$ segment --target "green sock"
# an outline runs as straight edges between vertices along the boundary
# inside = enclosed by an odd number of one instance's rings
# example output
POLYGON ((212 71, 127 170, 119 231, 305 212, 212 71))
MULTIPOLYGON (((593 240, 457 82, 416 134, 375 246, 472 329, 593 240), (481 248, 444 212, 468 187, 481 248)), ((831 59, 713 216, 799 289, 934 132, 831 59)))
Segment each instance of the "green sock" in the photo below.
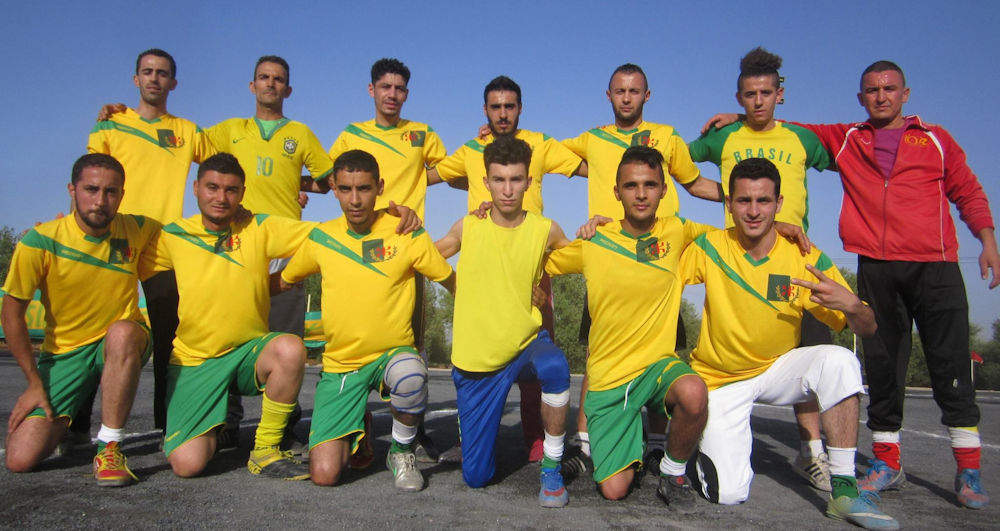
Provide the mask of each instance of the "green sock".
POLYGON ((99 438, 97 441, 97 453, 99 453, 105 449, 108 443, 100 440, 99 438))
POLYGON ((412 442, 408 444, 403 444, 393 439, 390 448, 389 453, 412 453, 414 444, 412 442))
POLYGON ((554 469, 561 464, 548 456, 544 456, 541 462, 541 469, 554 469))
POLYGON ((857 485, 857 481, 854 476, 844 475, 831 475, 832 497, 835 498, 846 496, 850 498, 855 498, 859 496, 857 485))

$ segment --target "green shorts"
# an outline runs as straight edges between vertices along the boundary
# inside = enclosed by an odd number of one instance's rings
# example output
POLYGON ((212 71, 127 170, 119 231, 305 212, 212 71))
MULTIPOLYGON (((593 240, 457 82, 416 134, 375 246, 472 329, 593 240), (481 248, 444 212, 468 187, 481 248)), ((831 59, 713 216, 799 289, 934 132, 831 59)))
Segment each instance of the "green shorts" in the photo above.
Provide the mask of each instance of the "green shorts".
POLYGON ((378 391, 382 401, 389 401, 388 389, 384 389, 384 373, 390 359, 401 352, 409 352, 419 355, 413 347, 406 346, 389 349, 370 363, 355 371, 344 373, 335 373, 323 372, 317 386, 314 398, 314 408, 309 439, 309 448, 333 440, 349 437, 352 455, 357 449, 364 435, 364 415, 369 393, 373 390, 378 391))
POLYGON ((192 439, 204 435, 212 429, 225 423, 228 396, 231 391, 245 396, 258 395, 265 389, 256 379, 256 362, 261 352, 269 342, 284 334, 273 332, 243 344, 222 356, 209 359, 196 366, 169 365, 167 369, 166 401, 167 405, 167 422, 163 448, 167 456, 180 445, 192 439))
MULTIPOLYGON (((63 354, 54 355, 46 352, 40 353, 37 364, 40 377, 47 392, 53 412, 56 417, 66 417, 71 419, 75 416, 82 404, 99 385, 104 364, 104 351, 105 337, 101 339, 63 354)), ((152 345, 149 328, 143 323, 135 322, 142 327, 147 337, 146 345, 140 361, 144 365, 149 358, 152 351, 152 345)), ((45 411, 37 407, 27 416, 32 417, 45 417, 45 411)))
POLYGON ((641 410, 644 406, 666 417, 665 398, 670 388, 677 379, 685 375, 697 375, 688 365, 676 357, 670 357, 658 361, 650 366, 634 380, 618 387, 602 391, 588 391, 585 400, 585 411, 594 467, 594 481, 601 483, 635 463, 641 463, 644 451, 641 410))

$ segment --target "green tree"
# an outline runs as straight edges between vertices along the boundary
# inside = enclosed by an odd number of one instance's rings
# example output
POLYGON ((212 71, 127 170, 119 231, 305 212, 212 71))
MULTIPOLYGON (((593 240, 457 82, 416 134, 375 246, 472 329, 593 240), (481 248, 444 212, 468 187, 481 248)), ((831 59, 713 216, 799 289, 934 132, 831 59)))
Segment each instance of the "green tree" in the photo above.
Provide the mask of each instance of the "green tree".
POLYGON ((428 357, 428 361, 430 366, 445 367, 450 365, 452 322, 454 311, 454 297, 438 284, 424 278, 424 350, 428 357))
POLYGON ((554 306, 554 323, 555 333, 554 342, 565 352, 572 373, 583 373, 586 366, 586 351, 584 346, 580 344, 580 322, 583 311, 585 294, 585 284, 583 276, 578 274, 556 276, 552 278, 552 287, 554 306))
POLYGON ((10 263, 16 243, 20 238, 19 233, 9 226, 4 226, 0 228, 0 285, 5 281, 9 268, 10 263))
POLYGON ((304 282, 305 286, 307 301, 307 312, 317 311, 321 311, 321 296, 322 292, 321 283, 321 275, 317 273, 307 277, 304 282))
POLYGON ((694 305, 690 303, 687 299, 682 299, 681 303, 680 314, 685 330, 685 347, 678 352, 679 357, 686 362, 689 360, 691 352, 697 344, 701 326, 701 319, 694 305))

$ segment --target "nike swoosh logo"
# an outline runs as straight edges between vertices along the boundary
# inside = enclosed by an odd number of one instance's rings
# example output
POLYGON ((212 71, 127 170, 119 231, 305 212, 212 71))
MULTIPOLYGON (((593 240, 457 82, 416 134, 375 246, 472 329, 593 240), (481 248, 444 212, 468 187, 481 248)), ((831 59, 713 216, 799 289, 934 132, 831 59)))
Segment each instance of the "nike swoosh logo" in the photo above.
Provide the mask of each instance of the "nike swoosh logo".
POLYGON ((242 137, 240 138, 234 139, 233 138, 232 143, 235 144, 245 139, 242 137))

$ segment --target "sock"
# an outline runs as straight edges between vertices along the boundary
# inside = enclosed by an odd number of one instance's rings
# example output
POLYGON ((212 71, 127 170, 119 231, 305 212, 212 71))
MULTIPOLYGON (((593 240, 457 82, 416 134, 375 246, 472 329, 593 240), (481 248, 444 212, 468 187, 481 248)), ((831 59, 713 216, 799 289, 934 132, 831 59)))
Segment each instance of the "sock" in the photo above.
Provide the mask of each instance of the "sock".
POLYGON ((418 429, 417 426, 408 426, 399 421, 394 418, 392 424, 392 441, 390 453, 405 453, 412 452, 413 447, 413 443, 416 437, 418 429))
POLYGON ((659 471, 661 475, 674 476, 680 476, 686 474, 687 460, 678 460, 665 451, 664 456, 661 460, 659 466, 659 471))
POLYGON ((543 448, 544 454, 541 467, 544 469, 553 469, 560 465, 563 454, 565 433, 556 436, 552 435, 545 431, 544 436, 543 448))
POLYGON ((969 469, 980 469, 981 445, 979 433, 977 427, 951 427, 948 429, 951 440, 952 449, 957 465, 958 470, 969 469))
POLYGON ((666 434, 656 433, 649 433, 647 439, 647 452, 657 448, 665 451, 666 438, 666 434))
POLYGON ((589 436, 588 432, 581 431, 577 433, 580 444, 581 452, 588 457, 591 457, 591 450, 590 445, 589 436))
POLYGON ((873 439, 873 451, 874 457, 885 462, 891 468, 898 471, 901 467, 900 447, 901 448, 899 431, 890 432, 884 431, 873 431, 872 435, 873 439))
POLYGON ((832 497, 835 498, 842 496, 847 496, 853 498, 858 496, 857 481, 855 477, 855 464, 856 448, 846 448, 828 447, 827 452, 829 456, 832 492, 832 497))
POLYGON ((284 428, 287 424, 288 419, 294 408, 294 403, 282 403, 271 400, 264 392, 262 400, 261 418, 255 436, 255 450, 278 446, 282 440, 284 428))
POLYGON ((811 458, 816 457, 825 452, 822 439, 815 439, 811 440, 800 440, 800 456, 806 458, 811 458))
POLYGON ((97 435, 98 442, 97 447, 98 452, 102 451, 109 442, 116 442, 120 443, 123 439, 123 428, 110 428, 102 423, 101 427, 97 435))

